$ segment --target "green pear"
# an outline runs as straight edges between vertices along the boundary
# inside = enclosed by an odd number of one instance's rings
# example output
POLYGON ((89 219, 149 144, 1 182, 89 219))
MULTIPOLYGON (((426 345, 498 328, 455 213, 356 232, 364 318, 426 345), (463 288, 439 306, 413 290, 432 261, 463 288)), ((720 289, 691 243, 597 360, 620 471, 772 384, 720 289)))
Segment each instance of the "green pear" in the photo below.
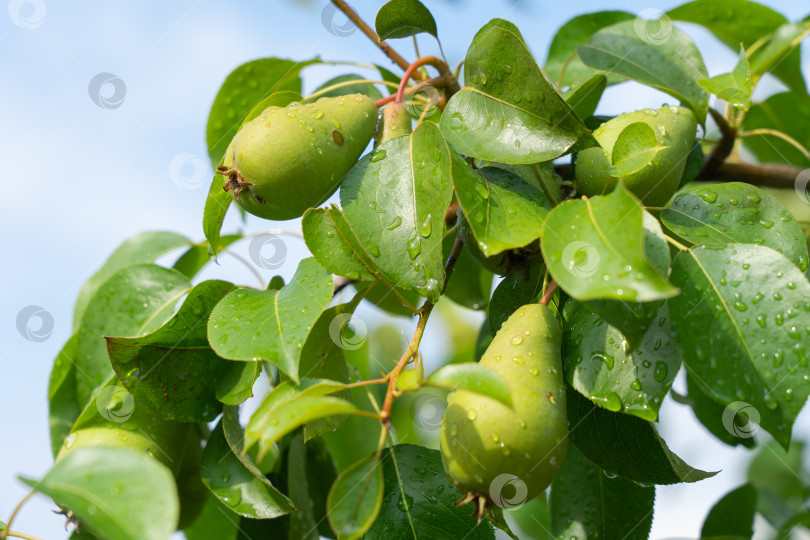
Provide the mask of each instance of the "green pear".
POLYGON ((561 327, 549 307, 538 304, 529 304, 521 307, 510 316, 497 333, 481 359, 481 364, 496 371, 510 385, 513 408, 491 398, 465 390, 454 391, 448 397, 448 405, 441 423, 440 443, 444 465, 450 480, 470 500, 477 500, 480 515, 484 507, 495 503, 503 507, 505 503, 515 505, 527 501, 546 489, 561 467, 566 455, 568 438, 566 405, 561 356, 561 327), (509 493, 501 492, 507 483, 514 487, 509 493))
POLYGON ((403 103, 392 102, 385 106, 382 113, 382 119, 375 135, 375 147, 394 138, 405 135, 409 135, 412 131, 411 118, 403 103))
POLYGON ((311 104, 293 103, 285 107, 268 107, 258 116, 245 124, 235 136, 218 171, 226 177, 225 191, 231 190, 238 205, 249 213, 270 220, 286 220, 300 217, 309 208, 319 205, 335 192, 341 180, 358 159, 373 136, 377 120, 377 107, 372 99, 362 94, 323 98, 311 104))
POLYGON ((666 105, 659 109, 646 109, 620 115, 604 123, 592 133, 602 148, 594 147, 579 152, 576 162, 575 184, 579 192, 588 196, 605 194, 612 191, 618 180, 608 170, 612 163, 613 147, 622 131, 631 124, 639 122, 649 125, 652 129, 659 147, 663 147, 652 160, 640 169, 622 177, 625 186, 645 204, 651 206, 664 206, 678 189, 687 159, 695 139, 697 122, 693 113, 687 108, 666 105))

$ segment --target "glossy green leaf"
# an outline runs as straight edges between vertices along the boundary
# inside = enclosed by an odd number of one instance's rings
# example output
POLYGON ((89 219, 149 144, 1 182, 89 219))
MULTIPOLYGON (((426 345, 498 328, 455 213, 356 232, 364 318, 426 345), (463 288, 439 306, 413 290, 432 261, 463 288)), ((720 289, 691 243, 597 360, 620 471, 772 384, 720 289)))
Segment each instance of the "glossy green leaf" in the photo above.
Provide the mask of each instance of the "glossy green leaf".
MULTIPOLYGON (((203 213, 203 230, 208 243, 208 256, 215 259, 220 248, 221 234, 221 228, 228 210, 233 200, 233 196, 227 191, 223 189, 226 180, 224 176, 218 173, 214 173, 210 187, 207 195, 203 213)), ((223 163, 224 160, 218 163, 223 163)))
MULTIPOLYGON (((628 352, 634 351, 641 342, 644 336, 653 324, 663 301, 658 301, 638 303, 609 300, 590 300, 585 303, 589 309, 622 333, 627 342, 628 352)), ((644 229, 645 243, 645 254, 655 269, 663 275, 668 275, 671 260, 669 246, 663 232, 659 221, 645 210, 642 221, 644 229)))
POLYGON ((450 151, 437 126, 430 122, 425 122, 408 137, 400 137, 389 140, 359 160, 346 176, 341 184, 340 197, 345 216, 367 253, 371 255, 386 278, 404 289, 414 291, 434 302, 438 300, 444 283, 442 240, 445 226, 444 213, 452 198, 451 158, 461 159, 450 151))
MULTIPOLYGON (((544 68, 545 72, 553 82, 558 82, 565 69, 561 86, 570 86, 581 82, 595 74, 594 70, 586 66, 577 55, 577 46, 586 44, 592 35, 597 31, 607 26, 623 21, 636 19, 633 14, 622 11, 602 11, 581 15, 573 18, 564 24, 556 33, 551 43, 544 68)), ((625 80, 612 74, 607 77, 611 85, 625 80)))
POLYGON ((552 483, 549 499, 551 533, 557 538, 594 538, 634 540, 647 540, 652 523, 655 488, 651 486, 644 486, 620 476, 608 476, 605 471, 591 461, 575 448, 569 447, 563 467, 552 483))
MULTIPOLYGON (((759 40, 767 37, 788 21, 785 16, 764 5, 748 0, 696 0, 674 8, 666 14, 674 20, 696 23, 705 27, 727 46, 736 51, 742 45, 747 50, 759 40)), ((781 79, 791 90, 806 95, 807 91, 800 67, 800 55, 798 49, 785 57, 774 69, 774 75, 781 79)))
POLYGON ((493 293, 490 304, 488 315, 490 332, 493 337, 510 315, 520 307, 527 304, 538 302, 542 295, 546 273, 544 263, 539 258, 527 261, 525 268, 517 268, 500 282, 493 293))
MULTIPOLYGON (((460 305, 471 309, 480 310, 487 308, 492 287, 493 274, 481 266, 471 255, 469 249, 463 249, 460 254, 456 263, 452 279, 447 282, 443 296, 460 305)), ((456 234, 447 234, 443 242, 443 252, 446 260, 449 255, 456 238, 456 234)))
POLYGON ((187 540, 236 540, 239 530, 239 518, 233 515, 223 503, 219 499, 210 494, 202 510, 199 515, 190 526, 186 527, 183 531, 187 540))
POLYGON ((637 172, 653 161, 657 154, 666 147, 659 146, 653 129, 648 124, 641 122, 635 122, 624 128, 619 135, 613 147, 611 160, 613 164, 607 169, 611 176, 620 178, 637 172))
POLYGON ((711 509, 703 524, 701 531, 701 539, 722 538, 732 538, 736 540, 750 540, 753 535, 753 525, 756 509, 757 490, 750 484, 745 484, 724 495, 711 509))
POLYGON ((175 233, 163 231, 140 233, 128 239, 119 246, 96 273, 88 279, 78 294, 73 313, 74 331, 78 329, 87 306, 98 289, 116 272, 130 265, 144 263, 152 263, 160 256, 171 251, 191 244, 190 240, 184 236, 175 233))
POLYGON ((634 416, 612 412, 597 406, 569 387, 566 392, 570 442, 592 461, 607 472, 644 484, 672 484, 682 482, 694 482, 713 476, 716 472, 705 472, 691 467, 670 451, 651 423, 634 416))
POLYGON ((731 446, 741 445, 747 448, 753 448, 757 442, 752 438, 757 430, 756 426, 749 424, 750 418, 746 415, 744 410, 735 414, 725 413, 726 408, 704 391, 700 387, 694 380, 693 376, 687 372, 686 377, 688 401, 696 417, 711 434, 721 441, 731 446))
POLYGON ((573 85, 567 90, 563 96, 565 100, 579 117, 585 119, 593 115, 597 107, 603 93, 607 85, 607 77, 601 73, 595 73, 583 82, 573 85))
POLYGON ((328 517, 331 526, 341 539, 352 540, 361 538, 374 523, 381 510, 384 491, 384 482, 382 466, 374 455, 353 465, 342 472, 335 481, 329 493, 327 501, 328 517))
POLYGON ((553 162, 536 163, 527 165, 518 165, 490 162, 475 163, 478 168, 489 166, 503 168, 519 176, 542 192, 551 203, 552 207, 558 204, 563 200, 562 190, 561 189, 563 180, 556 171, 553 162))
POLYGON ((240 423, 238 406, 224 406, 221 421, 221 427, 227 443, 236 457, 242 464, 244 468, 258 478, 264 479, 265 475, 277 470, 281 461, 281 452, 274 446, 261 461, 255 461, 256 452, 244 448, 245 436, 244 429, 240 423))
POLYGON ((175 315, 154 332, 134 338, 106 337, 109 356, 113 368, 125 387, 140 401, 146 404, 162 416, 183 422, 205 422, 213 420, 220 413, 221 405, 216 396, 216 388, 228 370, 229 362, 216 355, 209 347, 207 336, 207 322, 211 311, 222 298, 235 288, 232 284, 217 280, 209 280, 201 283, 193 288, 175 315))
POLYGON ((588 310, 587 306, 569 298, 564 307, 564 347, 566 363, 566 377, 570 385, 599 406, 615 412, 623 412, 650 421, 656 421, 661 403, 667 394, 680 367, 681 361, 677 346, 672 338, 666 307, 660 306, 656 323, 651 326, 637 349, 630 353, 622 333, 588 310))
MULTIPOLYGON (((198 244, 194 244, 185 251, 177 260, 172 267, 190 280, 211 260, 208 242, 203 242, 198 244)), ((220 240, 218 250, 220 252, 229 245, 242 238, 242 234, 233 234, 221 237, 220 240)))
POLYGON ((704 123, 708 108, 708 94, 697 84, 696 79, 708 77, 707 72, 700 53, 688 35, 676 27, 671 26, 665 36, 661 31, 653 35, 636 30, 636 21, 624 21, 602 29, 595 33, 586 44, 577 48, 579 56, 585 64, 591 68, 623 76, 658 89, 675 97, 692 109, 700 124, 704 123))
POLYGON ((378 540, 426 538, 445 540, 463 538, 467 540, 491 540, 495 538, 492 528, 485 522, 479 525, 467 506, 458 507, 454 503, 459 497, 458 492, 447 480, 439 451, 409 444, 400 444, 384 451, 381 458, 384 478, 384 493, 379 517, 365 536, 366 540, 378 540))
MULTIPOLYGON (((742 127, 746 132, 764 128, 779 131, 793 138, 806 149, 810 148, 810 97, 792 92, 785 92, 771 96, 763 102, 754 104, 744 118, 742 127)), ((810 159, 791 144, 776 136, 765 134, 748 136, 742 139, 744 146, 753 153, 760 162, 784 163, 804 168, 810 167, 810 159)))
POLYGON ((296 505, 297 511, 290 514, 289 538, 304 540, 319 540, 318 527, 316 519, 314 505, 309 491, 307 471, 307 451, 302 434, 298 434, 291 440, 288 450, 287 478, 288 482, 288 494, 296 505))
POLYGON ((267 519, 277 517, 288 513, 293 510, 292 502, 280 492, 262 475, 257 475, 246 468, 228 444, 224 434, 221 420, 209 438, 203 453, 202 468, 202 480, 212 493, 233 512, 246 517, 267 519))
POLYGON ((696 140, 693 144, 688 155, 687 156, 683 174, 678 187, 679 189, 696 179, 698 175, 703 169, 705 161, 705 156, 701 142, 696 140))
POLYGON ((683 353, 684 363, 702 389, 722 404, 733 408, 750 408, 749 415, 759 416, 758 424, 770 433, 786 448, 790 440, 792 425, 810 392, 805 376, 810 377, 807 352, 803 342, 810 327, 810 283, 802 272, 782 255, 768 247, 743 244, 732 244, 724 246, 699 246, 678 254, 673 263, 672 280, 683 289, 683 294, 669 301, 673 331, 683 353))
POLYGON ((77 393, 80 403, 87 403, 93 390, 105 382, 113 372, 109 359, 104 336, 136 336, 151 332, 162 325, 171 315, 178 300, 192 288, 189 281, 179 272, 150 264, 139 264, 126 267, 113 275, 101 286, 87 306, 79 329, 76 360, 77 370, 77 393))
POLYGON ((82 410, 84 404, 79 402, 77 394, 76 381, 76 367, 74 362, 77 354, 77 334, 74 334, 64 345, 54 361, 49 380, 48 392, 50 437, 52 452, 55 457, 72 427, 82 410))
POLYGON ((789 56, 792 51, 798 52, 798 47, 801 41, 810 34, 810 22, 782 24, 775 30, 764 46, 751 53, 750 68, 752 76, 755 80, 764 73, 770 71, 789 56))
POLYGON ((327 396, 343 389, 345 384, 324 379, 303 379, 299 388, 285 382, 279 385, 269 393, 251 417, 245 431, 245 447, 249 448, 255 444, 259 443, 258 458, 261 461, 273 445, 283 436, 302 425, 325 417, 344 415, 356 412, 358 407, 343 399, 327 396))
POLYGON ((547 217, 541 239, 541 247, 549 270, 556 281, 568 294, 579 300, 606 299, 642 302, 663 299, 676 295, 678 291, 650 262, 645 255, 645 235, 643 227, 643 210, 638 200, 629 193, 620 182, 611 194, 586 199, 566 201, 555 207, 547 217))
POLYGON ((504 163, 527 164, 548 161, 567 153, 582 137, 590 136, 588 130, 572 109, 545 78, 528 49, 518 29, 506 21, 494 18, 477 33, 467 53, 465 64, 465 87, 451 98, 442 116, 441 129, 450 144, 461 154, 504 163))
POLYGON ((810 475, 805 462, 805 443, 793 442, 787 452, 774 441, 767 441, 759 449, 750 462, 747 473, 747 481, 758 490, 757 510, 775 529, 784 527, 806 508, 805 504, 810 483, 810 475))
POLYGON ((748 111, 751 104, 752 85, 748 62, 746 57, 745 50, 741 48, 740 53, 739 60, 734 70, 730 73, 721 74, 711 78, 702 78, 697 80, 698 84, 708 92, 744 111, 748 111))
POLYGON ((540 236, 544 221, 551 207, 543 193, 520 177, 504 169, 493 167, 488 167, 475 171, 460 160, 454 163, 454 173, 453 177, 456 193, 467 220, 482 253, 486 256, 493 256, 510 249, 526 246, 540 236))
POLYGON ((219 163, 231 140, 247 115, 260 101, 274 92, 287 90, 300 93, 301 87, 300 70, 304 67, 317 62, 317 60, 298 62, 275 58, 265 58, 242 64, 230 73, 220 88, 209 113, 206 134, 208 151, 214 170, 219 163))
POLYGON ((758 187, 746 183, 730 182, 716 185, 694 184, 687 186, 677 193, 661 213, 662 222, 672 231, 683 239, 693 244, 714 244, 747 243, 769 247, 783 254, 802 270, 808 269, 808 253, 807 246, 800 228, 791 214, 773 197, 758 187))
POLYGON ((376 31, 381 40, 410 37, 422 33, 428 33, 438 38, 436 23, 428 8, 418 0, 390 0, 379 9, 375 22, 376 31))
POLYGON ((215 383, 215 396, 218 401, 226 405, 239 405, 249 398, 253 396, 253 385, 260 374, 262 369, 261 363, 257 362, 227 362, 221 377, 215 383))
POLYGON ((320 263, 334 274, 361 281, 385 280, 374 259, 362 245, 341 211, 336 205, 330 207, 309 209, 305 212, 302 223, 302 228, 307 246, 320 263))
POLYGON ((74 450, 54 465, 40 481, 26 479, 22 480, 37 491, 50 497, 59 505, 70 510, 86 529, 99 537, 126 540, 165 540, 175 531, 179 515, 179 503, 174 479, 170 471, 156 460, 142 452, 127 448, 89 447, 74 450))
POLYGON ((312 327, 333 295, 332 275, 312 257, 301 261, 292 280, 280 290, 259 291, 242 289, 231 292, 213 309, 208 324, 208 339, 213 350, 223 358, 240 361, 267 361, 274 364, 293 380, 298 380, 299 365, 301 349, 312 327))
POLYGON ((508 407, 512 406, 511 392, 508 385, 497 372, 477 363, 472 362, 446 365, 440 368, 432 374, 425 380, 425 384, 451 390, 466 390, 487 396, 499 401, 508 407))
MULTIPOLYGON (((322 97, 334 97, 358 93, 366 95, 375 101, 380 100, 383 96, 379 90, 373 84, 362 82, 340 87, 319 95, 318 100, 322 97)), ((313 94, 333 85, 355 81, 360 81, 368 79, 355 74, 347 74, 335 77, 321 84, 313 93, 313 94)))

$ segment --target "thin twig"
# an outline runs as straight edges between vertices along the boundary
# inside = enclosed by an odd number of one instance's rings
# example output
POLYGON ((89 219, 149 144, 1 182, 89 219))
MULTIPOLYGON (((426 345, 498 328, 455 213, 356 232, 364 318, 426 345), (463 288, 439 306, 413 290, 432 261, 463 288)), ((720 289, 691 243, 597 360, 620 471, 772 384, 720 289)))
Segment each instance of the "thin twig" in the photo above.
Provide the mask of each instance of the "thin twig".
MULTIPOLYGON (((396 64, 405 71, 410 63, 400 55, 385 42, 381 40, 375 31, 343 0, 331 0, 334 5, 339 9, 378 47, 396 64)), ((421 74, 417 74, 413 76, 422 81, 421 74)))
POLYGON ((736 139, 736 132, 732 126, 728 123, 723 115, 714 109, 709 108, 709 112, 719 128, 721 135, 719 143, 715 145, 711 152, 705 161, 702 169, 698 176, 698 179, 712 178, 715 172, 725 161, 729 156, 733 150, 736 139))
POLYGON ((549 303, 557 287, 556 281, 553 278, 549 283, 546 289, 539 302, 541 305, 548 306, 549 303))
POLYGON ((790 144, 800 152, 806 159, 810 160, 810 151, 794 138, 785 133, 777 130, 766 128, 761 128, 748 131, 740 132, 737 136, 741 138, 760 135, 758 136, 768 135, 777 137, 790 144))
POLYGON ((32 498, 36 491, 33 490, 21 499, 12 512, 4 527, 0 532, 0 540, 6 540, 7 536, 9 535, 11 530, 11 526, 17 515, 26 502, 32 498))

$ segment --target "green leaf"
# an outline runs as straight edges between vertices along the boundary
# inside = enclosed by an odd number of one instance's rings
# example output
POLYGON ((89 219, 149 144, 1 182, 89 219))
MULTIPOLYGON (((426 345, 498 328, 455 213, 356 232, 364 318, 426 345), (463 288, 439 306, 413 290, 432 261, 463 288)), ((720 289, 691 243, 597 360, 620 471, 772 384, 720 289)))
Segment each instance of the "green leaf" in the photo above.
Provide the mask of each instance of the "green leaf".
POLYGON ((209 347, 207 336, 207 323, 210 312, 221 299, 235 288, 232 284, 217 279, 200 283, 192 289, 176 314, 153 333, 131 338, 106 337, 110 361, 114 370, 126 388, 139 400, 164 417, 183 422, 207 422, 212 420, 220 413, 221 405, 216 396, 216 387, 227 371, 229 362, 216 355, 209 347))
POLYGON ((452 391, 462 389, 490 397, 512 408, 511 392, 508 385, 496 371, 474 362, 444 365, 428 377, 424 382, 427 385, 445 388, 452 391))
POLYGON ((262 475, 247 469, 228 444, 223 431, 223 420, 220 421, 210 436, 203 452, 202 467, 202 477, 205 484, 214 495, 231 511, 242 516, 265 519, 277 517, 288 513, 293 510, 292 502, 280 492, 262 475))
MULTIPOLYGON (((585 303, 589 309, 621 332, 627 341, 628 352, 634 351, 639 345, 654 321, 663 301, 637 303, 609 300, 590 300, 585 303)), ((663 275, 668 275, 671 260, 669 246, 664 235, 660 222, 645 210, 642 221, 644 229, 645 241, 645 253, 655 269, 663 275)))
POLYGON ((691 467, 670 451, 651 423, 629 415, 614 412, 598 407, 574 390, 568 387, 566 394, 569 426, 569 440, 588 458, 607 472, 644 484, 660 484, 665 485, 683 482, 694 482, 713 476, 717 472, 705 472, 691 467))
POLYGON ((312 327, 333 295, 332 275, 313 258, 308 258, 301 261, 292 280, 281 289, 260 291, 239 289, 228 294, 212 311, 208 324, 208 337, 211 347, 219 356, 231 360, 254 362, 259 361, 271 362, 292 379, 297 381, 298 377, 301 349, 312 327))
POLYGON ((187 540, 236 540, 239 529, 239 521, 227 508, 219 499, 214 496, 209 496, 200 514, 190 526, 186 527, 183 531, 187 540))
MULTIPOLYGON (((764 128, 779 131, 791 137, 806 149, 810 148, 810 97, 792 92, 785 92, 771 96, 763 102, 754 104, 744 118, 742 130, 751 131, 764 128)), ((766 134, 749 136, 742 139, 744 147, 751 151, 760 162, 782 163, 805 168, 810 166, 810 158, 786 141, 773 135, 766 134)))
POLYGON ((693 244, 718 244, 741 243, 763 245, 782 253, 802 270, 806 270, 808 265, 808 250, 802 231, 791 214, 773 197, 758 187, 746 183, 730 182, 716 185, 696 184, 688 185, 677 193, 661 213, 662 222, 679 237, 693 244))
MULTIPOLYGON (((217 172, 215 172, 205 201, 203 216, 203 230, 208 243, 208 256, 215 259, 220 249, 221 232, 221 228, 228 210, 233 200, 232 195, 223 189, 226 181, 225 177, 217 172)), ((223 164, 224 159, 218 163, 223 164)))
POLYGON ((611 176, 618 177, 624 177, 639 171, 651 162, 664 147, 659 146, 653 129, 648 124, 641 122, 628 124, 620 133, 613 147, 611 160, 613 164, 607 169, 611 176))
POLYGON ((546 79, 534 60, 517 28, 505 21, 494 19, 477 33, 467 53, 465 64, 465 87, 451 98, 441 118, 441 129, 451 146, 464 155, 505 163, 526 164, 548 161, 567 153, 576 142, 591 134, 571 108, 546 79))
POLYGON ((730 73, 718 75, 714 77, 697 79, 698 84, 707 91, 712 94, 742 110, 748 111, 751 104, 751 95, 753 90, 747 57, 743 48, 741 48, 739 60, 734 70, 730 73))
MULTIPOLYGON (((211 259, 209 253, 209 246, 207 242, 194 244, 185 251, 177 260, 172 267, 191 280, 211 259)), ((242 238, 242 234, 232 234, 220 238, 218 250, 220 253, 226 247, 238 240, 242 238)))
POLYGON ((64 345, 54 361, 49 380, 48 392, 50 437, 52 452, 55 458, 85 404, 78 401, 76 385, 76 371, 75 360, 77 353, 77 334, 74 334, 64 345))
POLYGON ((296 434, 291 441, 288 450, 288 461, 287 468, 288 490, 289 496, 296 503, 297 511, 291 513, 290 518, 289 534, 288 538, 304 540, 319 540, 318 527, 313 504, 309 490, 307 472, 307 451, 302 434, 296 434))
MULTIPOLYGON (((765 45, 752 53, 750 60, 750 69, 754 81, 766 72, 770 71, 789 56, 792 51, 798 52, 799 42, 810 33, 810 23, 802 22, 793 24, 787 23, 778 27, 765 45)), ((806 95, 806 91, 803 82, 796 92, 806 95)))
POLYGON ((436 23, 428 8, 418 0, 390 0, 379 9, 375 22, 376 31, 381 40, 410 37, 422 33, 429 33, 438 39, 436 23))
POLYGON ((359 410, 353 404, 343 399, 327 396, 345 388, 344 384, 329 380, 303 379, 301 387, 295 387, 286 382, 279 385, 269 393, 251 417, 245 431, 245 447, 249 448, 259 442, 258 458, 260 461, 280 438, 302 425, 323 418, 353 413, 359 410))
POLYGON ((731 446, 741 445, 747 448, 752 448, 756 445, 753 436, 756 431, 755 426, 751 426, 745 411, 723 418, 726 408, 701 389, 695 381, 693 376, 687 372, 686 379, 689 404, 698 420, 719 440, 731 446))
MULTIPOLYGON (((364 82, 345 86, 331 90, 328 92, 320 95, 318 99, 325 97, 334 97, 358 93, 366 95, 375 101, 380 100, 383 96, 379 90, 372 84, 364 82)), ((366 80, 366 78, 355 74, 345 74, 333 78, 320 85, 312 94, 316 93, 325 88, 341 83, 366 80)))
POLYGON ((492 528, 486 522, 479 525, 466 506, 459 507, 453 504, 459 498, 456 490, 447 480, 439 451, 409 444, 400 444, 383 452, 382 459, 384 482, 384 493, 379 517, 365 536, 366 540, 377 540, 427 538, 439 540, 463 539, 468 540, 491 540, 495 538, 492 528))
POLYGON ((239 419, 239 406, 225 406, 223 410, 221 425, 227 443, 236 457, 248 471, 258 478, 264 479, 265 475, 277 470, 281 459, 281 452, 275 447, 259 462, 254 461, 255 452, 249 452, 244 447, 245 433, 239 419))
MULTIPOLYGON (((480 310, 487 308, 492 287, 493 274, 478 264, 470 253, 469 249, 463 249, 458 257, 452 279, 447 282, 444 293, 445 297, 460 305, 471 309, 480 310)), ((446 260, 450 253, 456 237, 456 234, 447 234, 443 242, 443 252, 446 260)))
POLYGON ((382 467, 374 455, 356 463, 342 472, 335 481, 329 493, 327 500, 328 518, 331 526, 341 539, 352 540, 361 538, 374 523, 381 510, 384 491, 384 481, 382 467))
POLYGON ((217 400, 226 405, 239 405, 249 398, 253 396, 252 388, 262 369, 261 363, 257 362, 227 362, 221 377, 215 383, 215 395, 217 400))
POLYGON ((595 73, 587 79, 579 84, 573 85, 567 90, 563 96, 565 100, 572 108, 579 118, 586 119, 592 116, 596 109, 607 84, 607 77, 601 73, 595 73))
POLYGON ((652 523, 655 488, 651 486, 642 486, 621 476, 608 476, 604 470, 589 460, 575 448, 569 447, 563 467, 552 483, 549 501, 551 532, 557 538, 596 538, 634 540, 647 540, 652 523))
POLYGON ((810 476, 804 462, 805 444, 793 442, 786 453, 775 441, 769 441, 762 445, 751 461, 747 473, 747 480, 758 490, 757 511, 775 528, 786 526, 796 515, 806 508, 805 503, 807 496, 810 476))
POLYGON ((542 295, 545 275, 545 266, 542 260, 538 258, 527 261, 525 269, 518 268, 513 271, 500 282, 493 293, 490 303, 488 315, 489 323, 488 327, 492 336, 494 336, 511 314, 524 305, 537 302, 542 295))
POLYGON ((708 94, 697 84, 696 79, 708 76, 702 57, 689 36, 676 27, 671 26, 667 36, 641 36, 636 27, 636 21, 624 21, 602 29, 595 33, 586 44, 577 48, 580 58, 589 67, 629 78, 672 95, 693 110, 700 124, 704 125, 708 107, 708 94))
POLYGON ((307 210, 303 216, 302 227, 307 246, 320 263, 334 274, 361 281, 385 280, 374 259, 362 245, 341 210, 337 206, 333 205, 327 208, 315 208, 307 210))
POLYGON ((543 223, 550 209, 550 205, 544 194, 534 186, 515 174, 497 167, 487 167, 476 171, 472 169, 462 160, 454 161, 454 173, 453 177, 456 193, 467 220, 482 253, 486 256, 496 255, 510 249, 519 248, 527 245, 538 238, 542 231, 543 223))
POLYGON ((77 373, 76 383, 79 403, 87 403, 93 390, 105 382, 113 372, 103 335, 135 336, 150 332, 161 326, 171 315, 178 300, 192 288, 189 281, 179 272, 150 264, 138 264, 128 266, 111 276, 98 290, 86 308, 79 328, 76 359, 77 373))
POLYGON ((637 349, 631 353, 622 333, 588 310, 586 306, 570 298, 562 311, 565 320, 564 345, 567 380, 572 387, 596 404, 609 410, 633 415, 648 421, 656 421, 662 401, 667 394, 680 367, 681 360, 677 347, 671 335, 666 307, 661 305, 657 323, 651 326, 637 349))
POLYGON ((434 302, 438 300, 444 283, 442 242, 445 225, 444 213, 452 198, 452 184, 451 159, 461 159, 450 151, 437 126, 430 122, 425 122, 408 137, 400 137, 389 140, 359 160, 342 181, 340 198, 346 218, 368 254, 372 256, 386 278, 404 289, 414 291, 434 302))
POLYGON ((179 503, 174 479, 170 471, 156 460, 142 452, 126 448, 100 447, 77 448, 57 462, 40 481, 21 479, 24 483, 53 499, 55 503, 70 510, 86 529, 99 537, 126 540, 165 540, 175 531, 179 516, 179 503))
POLYGON ((230 73, 220 88, 210 110, 206 132, 206 138, 209 156, 215 170, 235 133, 249 112, 266 97, 275 92, 284 90, 301 93, 301 80, 298 74, 303 67, 319 61, 314 59, 302 62, 273 58, 265 58, 242 64, 230 73))
MULTIPOLYGON (((580 82, 594 75, 594 71, 585 65, 577 55, 577 46, 586 44, 592 35, 597 31, 607 26, 623 21, 636 19, 633 14, 621 11, 602 11, 575 17, 564 24, 556 33, 549 48, 544 70, 551 80, 555 82, 559 81, 564 68, 565 70, 561 86, 570 86, 580 82)), ((608 84, 623 82, 623 78, 608 74, 608 84)), ((588 117, 580 115, 581 119, 588 117)))
POLYGON ((74 332, 78 329, 87 306, 98 289, 116 272, 130 265, 144 263, 152 263, 160 256, 171 251, 191 244, 190 240, 184 236, 172 232, 159 231, 142 233, 128 239, 118 247, 99 270, 87 280, 80 291, 75 304, 73 317, 74 323, 74 332))
POLYGON ((810 323, 810 283, 800 270, 780 254, 770 248, 756 245, 734 244, 723 246, 699 246, 678 254, 673 262, 672 279, 684 292, 669 302, 673 331, 683 353, 684 363, 702 389, 722 404, 733 409, 745 408, 749 417, 756 415, 753 420, 770 433, 786 448, 790 440, 792 425, 810 392, 805 376, 810 377, 807 352, 802 342, 810 323))
POLYGON ((646 258, 642 207, 620 182, 609 195, 563 202, 552 210, 545 221, 541 244, 544 258, 553 277, 566 293, 579 300, 606 299, 641 302, 663 299, 676 295, 678 291, 646 258))
POLYGON ((753 525, 756 509, 757 490, 750 484, 744 484, 728 493, 713 506, 703 524, 701 534, 701 539, 720 538, 732 538, 736 540, 750 540, 753 535, 753 525))
MULTIPOLYGON (((734 51, 738 50, 741 44, 747 50, 762 38, 767 37, 788 21, 785 16, 763 5, 747 0, 696 0, 675 8, 667 13, 672 19, 700 24, 713 33, 717 38, 734 51)), ((801 94, 807 93, 800 66, 800 54, 798 49, 782 60, 774 69, 774 75, 779 78, 792 90, 801 94)))

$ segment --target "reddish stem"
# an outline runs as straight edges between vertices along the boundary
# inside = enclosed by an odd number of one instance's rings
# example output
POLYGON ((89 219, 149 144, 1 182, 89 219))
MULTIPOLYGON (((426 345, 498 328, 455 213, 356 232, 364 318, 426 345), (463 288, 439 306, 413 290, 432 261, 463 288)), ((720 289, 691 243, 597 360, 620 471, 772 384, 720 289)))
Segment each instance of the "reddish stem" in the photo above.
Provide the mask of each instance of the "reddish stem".
POLYGON ((542 305, 547 306, 551 299, 557 287, 556 281, 553 278, 549 283, 549 284, 546 290, 541 298, 539 302, 542 305))
POLYGON ((442 76, 449 72, 449 69, 445 63, 439 59, 433 56, 427 56, 418 59, 409 65, 402 78, 394 101, 401 104, 403 101, 405 89, 409 80, 413 77, 417 69, 424 65, 431 65, 437 68, 442 76))

